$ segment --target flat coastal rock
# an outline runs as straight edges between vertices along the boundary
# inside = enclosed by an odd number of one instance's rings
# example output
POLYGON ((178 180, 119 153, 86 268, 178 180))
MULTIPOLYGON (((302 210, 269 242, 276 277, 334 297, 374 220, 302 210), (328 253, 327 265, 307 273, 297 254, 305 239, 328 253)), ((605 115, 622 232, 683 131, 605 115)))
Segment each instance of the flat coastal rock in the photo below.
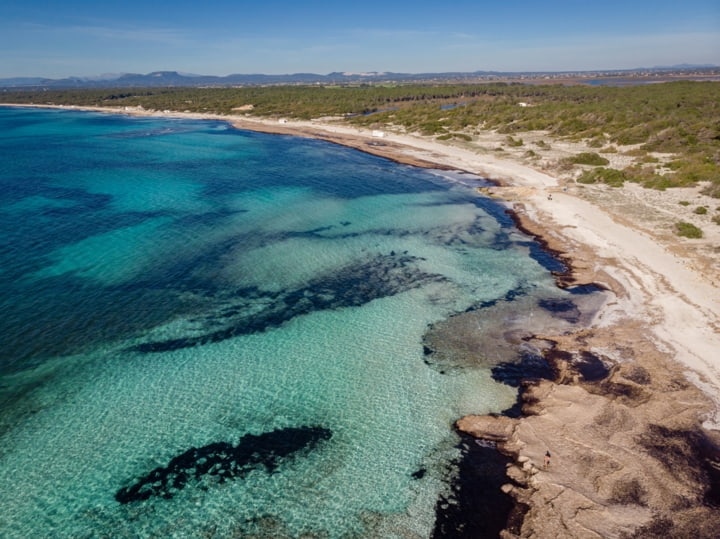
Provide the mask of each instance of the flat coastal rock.
POLYGON ((669 356, 654 349, 651 337, 640 328, 627 324, 557 338, 557 357, 569 356, 583 349, 606 350, 619 359, 606 378, 590 382, 576 376, 559 376, 555 381, 543 380, 525 384, 521 395, 524 416, 519 419, 490 416, 466 416, 457 422, 457 428, 481 439, 496 441, 500 450, 516 461, 507 468, 508 485, 505 489, 525 512, 520 526, 501 532, 503 538, 591 538, 620 537, 643 539, 662 537, 716 537, 720 524, 720 440, 716 432, 702 428, 702 418, 711 411, 711 405, 701 391, 686 380, 683 371, 669 356), (644 336, 633 351, 619 348, 633 336, 644 336), (546 450, 552 455, 549 467, 543 464, 546 450))
POLYGON ((503 442, 508 440, 512 435, 517 425, 517 420, 502 416, 490 416, 468 415, 456 421, 456 427, 461 431, 472 435, 477 438, 497 442, 503 442))

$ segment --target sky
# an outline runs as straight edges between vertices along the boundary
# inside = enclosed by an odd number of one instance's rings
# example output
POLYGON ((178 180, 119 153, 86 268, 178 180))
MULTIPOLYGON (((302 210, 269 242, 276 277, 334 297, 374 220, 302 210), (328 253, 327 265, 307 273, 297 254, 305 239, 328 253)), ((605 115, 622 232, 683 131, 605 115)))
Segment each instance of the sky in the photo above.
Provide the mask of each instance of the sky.
POLYGON ((114 73, 146 73, 163 70, 210 75, 241 73, 272 74, 389 71, 410 73, 460 71, 568 71, 625 69, 683 64, 720 64, 720 0, 581 0, 569 1, 539 0, 410 1, 342 0, 212 0, 140 1, 106 2, 95 0, 4 0, 0 6, 0 78, 35 76, 56 78, 114 73))

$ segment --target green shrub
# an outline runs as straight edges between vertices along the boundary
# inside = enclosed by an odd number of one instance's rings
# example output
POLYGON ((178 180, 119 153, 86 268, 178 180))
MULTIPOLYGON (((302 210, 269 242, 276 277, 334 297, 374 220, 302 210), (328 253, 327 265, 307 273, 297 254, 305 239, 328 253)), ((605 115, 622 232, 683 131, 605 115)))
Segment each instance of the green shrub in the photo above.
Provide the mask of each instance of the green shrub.
POLYGON ((694 213, 699 215, 703 215, 707 214, 707 208, 703 206, 698 206, 700 207, 695 208, 694 213))
POLYGON ((524 142, 521 138, 516 139, 511 136, 507 136, 506 139, 508 146, 513 147, 518 147, 523 146, 524 142))
POLYGON ((554 130, 556 134, 563 136, 567 136, 580 133, 588 129, 588 125, 579 118, 573 117, 561 122, 554 130))
POLYGON ((643 143, 647 141, 650 134, 649 130, 643 123, 632 127, 621 130, 615 135, 614 140, 621 145, 629 145, 643 143))
POLYGON ((574 181, 578 182, 576 183, 587 184, 593 184, 598 183, 598 178, 595 176, 584 173, 574 181))
POLYGON ((616 169, 600 167, 595 169, 584 171, 582 175, 577 180, 578 183, 590 184, 595 183, 604 183, 614 187, 621 187, 628 178, 624 172, 616 169))
POLYGON ((609 164, 609 160, 603 157, 596 153, 592 152, 583 152, 568 158, 567 159, 568 162, 573 164, 588 165, 599 166, 603 166, 609 164))
POLYGON ((552 147, 543 140, 540 140, 535 143, 537 147, 538 147, 542 149, 549 149, 552 147))
POLYGON ((600 150, 601 153, 617 153, 618 151, 616 146, 612 145, 610 146, 609 146, 600 150))
POLYGON ((675 160, 669 162, 665 164, 665 167, 671 170, 676 171, 688 165, 687 161, 681 160, 675 160))
POLYGON ((635 165, 624 169, 628 180, 642 185, 645 187, 663 191, 668 188, 677 187, 681 185, 675 174, 659 174, 654 167, 644 167, 640 165, 635 165))
POLYGON ((426 135, 426 136, 447 133, 447 130, 440 122, 432 121, 430 122, 425 122, 419 126, 421 134, 426 135))
POLYGON ((666 175, 652 174, 639 182, 646 188, 655 189, 660 191, 664 191, 669 188, 677 187, 678 185, 675 181, 673 177, 666 175))
POLYGON ((677 235, 683 237, 695 239, 702 238, 703 234, 701 229, 694 225, 690 223, 686 222, 677 222, 675 225, 677 235))
POLYGON ((683 201, 679 201, 678 203, 683 206, 689 206, 690 202, 689 201, 681 200, 683 201))

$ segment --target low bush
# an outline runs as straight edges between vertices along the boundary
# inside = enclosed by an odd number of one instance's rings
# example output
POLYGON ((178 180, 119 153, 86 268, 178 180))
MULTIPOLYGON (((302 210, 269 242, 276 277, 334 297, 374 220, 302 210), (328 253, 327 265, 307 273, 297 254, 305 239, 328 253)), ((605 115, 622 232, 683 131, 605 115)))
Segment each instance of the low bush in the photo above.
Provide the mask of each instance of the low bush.
POLYGON ((462 133, 446 133, 435 138, 438 140, 449 140, 454 138, 463 140, 468 142, 472 141, 472 136, 462 133))
POLYGON ((660 191, 664 191, 669 188, 678 187, 678 186, 673 177, 666 175, 654 174, 639 182, 646 188, 655 189, 660 191))
POLYGON ((586 165, 599 166, 603 166, 609 164, 609 160, 603 157, 596 153, 592 152, 583 152, 568 158, 567 159, 568 162, 574 164, 586 165))
POLYGON ((582 175, 577 180, 578 183, 590 184, 597 183, 604 183, 614 187, 621 187, 628 178, 624 172, 616 169, 600 167, 595 169, 584 171, 582 175))
POLYGON ((430 121, 420 124, 419 128, 421 133, 426 136, 430 135, 434 135, 438 134, 447 133, 447 129, 439 122, 430 121))
POLYGON ((655 168, 651 166, 644 167, 640 165, 635 165, 624 169, 627 176, 627 180, 640 184, 644 187, 663 191, 669 188, 681 186, 682 184, 675 174, 659 174, 655 168))
POLYGON ((520 137, 516 139, 511 136, 507 136, 506 139, 508 146, 513 147, 518 147, 523 146, 524 142, 520 137))
POLYGON ((643 124, 639 124, 625 129, 621 129, 614 137, 614 141, 621 145, 629 145, 642 143, 646 142, 650 134, 650 132, 647 126, 643 124))
POLYGON ((699 215, 703 215, 707 214, 708 211, 706 207, 702 206, 698 206, 700 207, 695 208, 694 213, 699 215))
POLYGON ((696 226, 690 223, 686 222, 677 222, 675 225, 677 235, 683 237, 694 239, 702 238, 703 234, 702 230, 696 226))
POLYGON ((665 167, 671 170, 676 171, 688 165, 687 161, 683 160, 674 160, 665 164, 665 167))

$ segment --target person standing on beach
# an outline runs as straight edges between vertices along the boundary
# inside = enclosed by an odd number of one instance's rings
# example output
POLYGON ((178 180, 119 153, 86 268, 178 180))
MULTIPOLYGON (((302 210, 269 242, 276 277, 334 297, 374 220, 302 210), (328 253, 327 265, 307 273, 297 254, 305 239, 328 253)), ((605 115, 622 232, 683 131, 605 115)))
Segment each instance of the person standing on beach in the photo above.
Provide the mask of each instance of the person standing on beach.
POLYGON ((551 456, 549 452, 550 451, 546 451, 544 458, 544 467, 545 469, 549 468, 550 464, 551 456))

